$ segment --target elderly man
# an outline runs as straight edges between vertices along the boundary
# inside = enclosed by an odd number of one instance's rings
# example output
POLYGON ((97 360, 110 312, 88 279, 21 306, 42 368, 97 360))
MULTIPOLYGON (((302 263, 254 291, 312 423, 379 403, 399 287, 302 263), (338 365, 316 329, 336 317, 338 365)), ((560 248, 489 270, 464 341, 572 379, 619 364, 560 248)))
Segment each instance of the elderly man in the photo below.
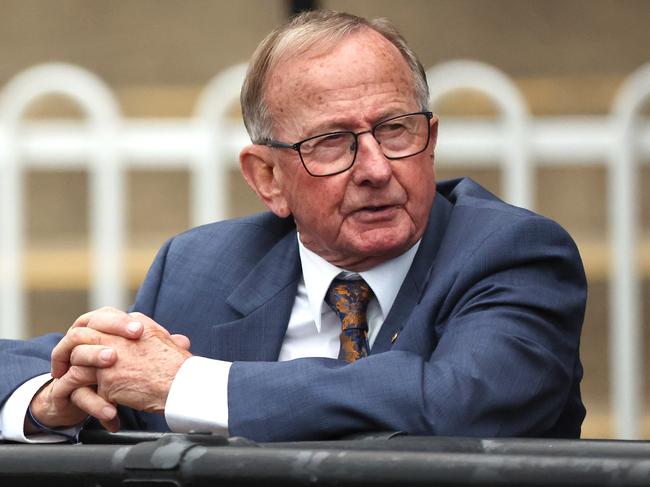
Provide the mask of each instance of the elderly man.
POLYGON ((422 66, 398 32, 388 23, 327 11, 303 14, 269 35, 255 52, 242 91, 242 113, 253 143, 240 152, 243 177, 272 212, 197 228, 169 240, 159 252, 129 314, 106 307, 80 317, 65 335, 3 344, 0 362, 3 436, 24 441, 58 439, 75 433, 88 415, 109 428, 185 431, 192 429, 208 430, 265 441, 329 438, 362 431, 399 430, 412 434, 437 435, 578 437, 584 414, 579 388, 582 371, 577 351, 586 295, 585 277, 575 244, 557 224, 528 211, 507 205, 468 179, 435 183, 433 160, 438 120, 427 108, 428 90, 422 66))

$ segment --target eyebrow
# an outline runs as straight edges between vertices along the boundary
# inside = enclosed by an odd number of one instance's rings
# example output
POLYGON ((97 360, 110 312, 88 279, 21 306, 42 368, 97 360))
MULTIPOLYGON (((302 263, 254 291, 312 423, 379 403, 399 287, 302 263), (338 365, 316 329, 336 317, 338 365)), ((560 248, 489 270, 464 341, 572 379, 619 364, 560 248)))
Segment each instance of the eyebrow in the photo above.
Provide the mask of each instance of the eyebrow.
POLYGON ((340 119, 331 120, 322 123, 310 128, 306 133, 308 137, 325 133, 340 131, 345 131, 349 130, 353 123, 351 119, 342 118, 340 119))
MULTIPOLYGON (((350 119, 343 118, 338 120, 331 120, 315 126, 311 128, 306 134, 305 137, 311 137, 323 134, 342 131, 353 131, 353 124, 350 119)), ((369 125, 373 126, 382 121, 404 113, 409 113, 408 110, 400 109, 391 109, 380 112, 380 115, 369 125)))

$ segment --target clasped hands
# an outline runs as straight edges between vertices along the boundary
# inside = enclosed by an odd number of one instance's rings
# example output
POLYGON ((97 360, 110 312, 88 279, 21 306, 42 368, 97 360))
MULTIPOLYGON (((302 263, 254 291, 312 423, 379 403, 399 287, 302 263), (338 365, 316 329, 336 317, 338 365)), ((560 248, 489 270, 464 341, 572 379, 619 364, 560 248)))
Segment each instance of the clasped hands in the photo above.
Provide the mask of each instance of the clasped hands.
POLYGON ((126 313, 113 308, 102 308, 85 314, 78 318, 54 349, 51 356, 51 372, 53 379, 34 396, 30 406, 32 415, 45 426, 53 428, 78 425, 89 415, 97 418, 107 430, 114 432, 120 428, 116 405, 124 405, 141 411, 163 413, 168 393, 175 375, 185 360, 191 356, 189 339, 183 335, 172 335, 155 321, 140 313, 126 313))

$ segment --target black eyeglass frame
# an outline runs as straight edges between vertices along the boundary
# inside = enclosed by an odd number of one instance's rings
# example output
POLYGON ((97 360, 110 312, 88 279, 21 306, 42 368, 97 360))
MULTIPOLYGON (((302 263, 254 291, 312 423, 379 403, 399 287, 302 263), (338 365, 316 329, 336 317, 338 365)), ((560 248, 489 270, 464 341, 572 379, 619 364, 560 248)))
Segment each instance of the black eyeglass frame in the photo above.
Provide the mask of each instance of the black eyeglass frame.
MULTIPOLYGON (((300 158, 302 164, 307 173, 313 177, 325 177, 332 176, 343 173, 351 168, 356 160, 359 145, 358 140, 359 136, 370 132, 377 143, 381 145, 375 136, 375 130, 384 123, 404 117, 414 115, 424 115, 427 119, 428 123, 432 120, 434 114, 430 111, 421 111, 398 115, 378 122, 369 129, 360 132, 346 131, 338 131, 320 134, 307 138, 295 143, 287 143, 271 139, 255 142, 256 145, 264 145, 273 148, 291 149, 297 152, 300 158), (355 148, 354 155, 349 165, 345 168, 332 173, 324 174, 313 174, 307 167, 300 150, 302 144, 311 140, 321 137, 340 134, 350 134, 354 136, 355 140, 355 148)), ((427 123, 427 142, 422 149, 412 154, 396 157, 391 157, 384 155, 388 160, 398 160, 413 156, 424 152, 429 145, 431 134, 431 124, 427 123)))

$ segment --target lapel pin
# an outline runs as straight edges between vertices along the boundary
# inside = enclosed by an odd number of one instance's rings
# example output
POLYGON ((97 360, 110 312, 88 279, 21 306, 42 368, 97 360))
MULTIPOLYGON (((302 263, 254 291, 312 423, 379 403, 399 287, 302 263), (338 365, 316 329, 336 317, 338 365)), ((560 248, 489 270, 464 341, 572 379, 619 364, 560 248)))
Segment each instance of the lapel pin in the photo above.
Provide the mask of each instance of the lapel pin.
POLYGON ((397 331, 392 335, 391 340, 391 344, 395 342, 398 337, 399 333, 399 331, 397 331))

